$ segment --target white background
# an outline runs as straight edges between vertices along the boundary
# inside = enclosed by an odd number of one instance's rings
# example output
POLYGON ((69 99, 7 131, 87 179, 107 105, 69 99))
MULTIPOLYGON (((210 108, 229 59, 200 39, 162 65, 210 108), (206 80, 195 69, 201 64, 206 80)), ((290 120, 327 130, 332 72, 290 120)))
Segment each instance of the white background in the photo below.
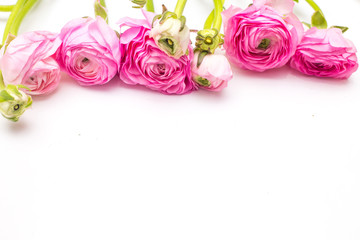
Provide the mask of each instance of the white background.
MULTIPOLYGON (((0 240, 93 240, 98 239, 147 240, 207 240, 211 239, 278 240, 360 240, 360 71, 346 81, 307 77, 285 67, 259 74, 234 68, 235 77, 221 94, 202 91, 183 96, 166 96, 140 87, 126 86, 116 79, 104 86, 84 88, 65 75, 57 91, 48 96, 34 98, 34 105, 16 124, 0 118, 0 240)), ((58 31, 69 19, 92 15, 92 0, 42 0, 25 19, 20 31, 43 30, 58 31)), ((360 49, 360 0, 317 0, 331 25, 343 25, 351 28, 346 34, 360 49)), ((212 7, 212 0, 190 0, 185 10, 190 28, 200 28, 212 7)), ((125 16, 142 16, 127 0, 108 0, 111 24, 115 29, 118 18, 125 16)), ((301 0, 295 11, 304 20, 309 20, 312 10, 301 0)), ((251 1, 234 1, 230 2, 245 8, 251 1)), ((0 30, 3 31, 7 14, 1 14, 0 30)), ((170 10, 174 8, 175 0, 164 0, 170 10)), ((159 12, 162 2, 155 0, 159 12)), ((2 0, 1 4, 12 3, 2 0)))

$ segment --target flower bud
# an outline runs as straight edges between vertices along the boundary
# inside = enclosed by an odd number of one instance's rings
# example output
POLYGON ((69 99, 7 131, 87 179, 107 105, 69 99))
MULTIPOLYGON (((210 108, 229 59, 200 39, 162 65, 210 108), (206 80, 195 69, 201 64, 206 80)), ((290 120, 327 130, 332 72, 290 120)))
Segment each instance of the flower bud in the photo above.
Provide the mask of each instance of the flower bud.
POLYGON ((219 33, 217 29, 206 29, 198 31, 195 45, 197 50, 205 51, 213 54, 218 47, 220 46, 224 43, 223 36, 223 35, 219 33))
POLYGON ((204 56, 201 65, 197 66, 199 56, 201 58, 201 54, 198 50, 195 54, 192 64, 192 77, 199 87, 203 88, 210 91, 220 91, 227 86, 228 81, 232 79, 233 75, 230 64, 226 57, 224 55, 216 53, 214 54, 208 54, 204 56))
POLYGON ((4 89, 0 91, 0 111, 3 116, 9 120, 16 122, 25 111, 28 108, 32 105, 32 98, 19 89, 19 87, 23 87, 24 86, 6 85, 8 86, 4 89))
POLYGON ((150 37, 152 37, 159 48, 170 56, 178 59, 182 56, 187 54, 188 46, 190 42, 190 32, 189 28, 185 24, 185 17, 181 16, 182 17, 178 18, 175 13, 170 12, 166 12, 161 16, 160 14, 160 19, 155 19, 153 26, 150 33, 150 37))

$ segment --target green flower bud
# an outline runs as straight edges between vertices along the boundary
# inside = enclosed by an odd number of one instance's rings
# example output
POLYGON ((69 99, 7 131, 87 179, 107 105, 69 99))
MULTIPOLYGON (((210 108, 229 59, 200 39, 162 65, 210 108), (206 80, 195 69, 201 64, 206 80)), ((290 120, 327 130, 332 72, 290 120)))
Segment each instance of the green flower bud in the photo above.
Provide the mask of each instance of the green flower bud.
POLYGON ((206 51, 213 54, 217 48, 223 44, 224 43, 223 36, 222 34, 219 34, 218 30, 214 29, 205 29, 198 31, 198 33, 196 39, 196 44, 195 42, 196 49, 194 50, 206 51))
POLYGON ((0 91, 0 111, 3 116, 9 120, 14 121, 14 122, 18 121, 20 117, 26 110, 28 108, 32 105, 32 98, 19 89, 19 87, 21 88, 25 88, 27 87, 21 85, 17 86, 13 85, 7 85, 6 88, 0 91))

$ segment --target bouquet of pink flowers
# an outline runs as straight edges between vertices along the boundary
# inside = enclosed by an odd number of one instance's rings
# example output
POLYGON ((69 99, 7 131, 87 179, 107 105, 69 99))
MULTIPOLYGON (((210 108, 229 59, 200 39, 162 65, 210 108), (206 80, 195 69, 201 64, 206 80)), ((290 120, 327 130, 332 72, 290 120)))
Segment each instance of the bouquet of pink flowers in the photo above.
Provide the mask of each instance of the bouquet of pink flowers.
POLYGON ((18 0, 15 5, 0 5, 0 11, 11 12, 6 25, 1 46, 0 61, 0 111, 5 118, 15 121, 32 105, 31 95, 49 94, 55 90, 61 81, 61 71, 65 72, 82 86, 89 86, 106 84, 117 76, 126 84, 139 85, 164 94, 186 94, 199 89, 214 91, 220 91, 227 87, 229 81, 233 78, 232 66, 259 72, 282 67, 286 65, 307 75, 330 78, 347 79, 357 70, 358 64, 355 45, 342 35, 348 28, 337 26, 328 28, 326 19, 319 6, 312 0, 306 0, 314 10, 311 23, 302 23, 293 11, 296 0, 254 0, 245 10, 233 5, 224 10, 224 0, 214 0, 214 9, 206 20, 203 29, 191 30, 186 26, 186 19, 183 13, 187 0, 178 0, 174 11, 169 11, 163 4, 161 13, 155 14, 153 0, 132 0, 136 8, 143 8, 143 19, 123 17, 118 20, 119 29, 113 30, 108 24, 108 11, 104 0, 96 0, 94 6, 95 16, 75 19, 65 24, 60 32, 38 31, 24 33, 17 36, 18 30, 22 20, 37 0, 18 0), (189 38, 192 32, 196 32, 196 40, 193 44, 189 38), (220 33, 223 22, 224 33, 220 33))

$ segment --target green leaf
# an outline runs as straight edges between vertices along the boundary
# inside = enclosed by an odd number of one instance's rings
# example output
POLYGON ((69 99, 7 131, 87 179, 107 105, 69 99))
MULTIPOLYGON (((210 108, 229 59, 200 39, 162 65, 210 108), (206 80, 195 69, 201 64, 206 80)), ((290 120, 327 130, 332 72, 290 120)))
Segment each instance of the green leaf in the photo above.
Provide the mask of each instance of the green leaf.
POLYGON ((298 3, 300 2, 297 0, 293 0, 298 3))
POLYGON ((9 101, 10 101, 14 100, 14 96, 13 98, 6 90, 2 90, 0 93, 0 102, 9 101))
POLYGON ((319 28, 320 29, 326 29, 327 27, 327 22, 325 18, 323 13, 320 11, 316 11, 312 16, 311 23, 312 21, 312 26, 315 27, 319 28))
POLYGON ((342 33, 345 33, 349 28, 348 27, 340 26, 332 26, 329 28, 337 28, 341 29, 342 33))

